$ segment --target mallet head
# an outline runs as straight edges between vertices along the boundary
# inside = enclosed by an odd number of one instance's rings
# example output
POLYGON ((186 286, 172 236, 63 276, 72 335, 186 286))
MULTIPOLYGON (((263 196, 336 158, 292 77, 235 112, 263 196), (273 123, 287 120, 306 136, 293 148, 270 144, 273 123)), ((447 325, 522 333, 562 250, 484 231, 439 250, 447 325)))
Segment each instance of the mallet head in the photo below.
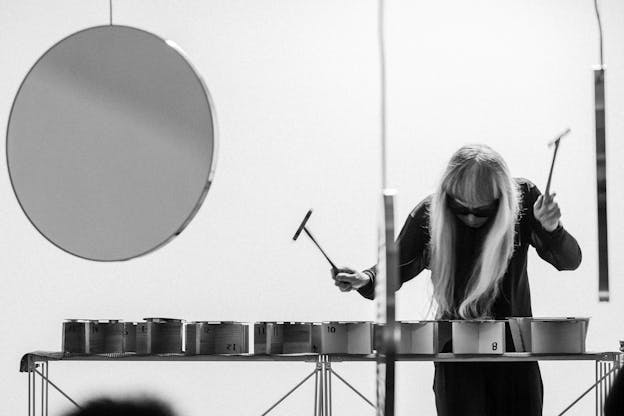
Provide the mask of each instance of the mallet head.
POLYGON ((566 130, 553 140, 547 144, 549 145, 547 146, 551 147, 557 144, 560 140, 571 132, 571 130, 572 129, 568 128, 566 130))
POLYGON ((303 230, 312 213, 312 209, 310 209, 307 213, 304 218, 293 237, 293 241, 294 239, 296 241, 303 230))

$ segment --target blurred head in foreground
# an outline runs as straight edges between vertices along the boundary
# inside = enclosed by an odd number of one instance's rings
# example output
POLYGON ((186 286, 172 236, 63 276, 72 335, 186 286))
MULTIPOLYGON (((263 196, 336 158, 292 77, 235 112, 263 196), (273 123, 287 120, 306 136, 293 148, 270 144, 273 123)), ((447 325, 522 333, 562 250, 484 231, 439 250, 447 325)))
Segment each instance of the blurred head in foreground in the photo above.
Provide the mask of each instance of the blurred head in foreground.
POLYGON ((163 402, 152 398, 139 398, 133 399, 115 400, 108 398, 99 398, 86 403, 81 409, 77 409, 64 416, 176 416, 170 406, 163 402))

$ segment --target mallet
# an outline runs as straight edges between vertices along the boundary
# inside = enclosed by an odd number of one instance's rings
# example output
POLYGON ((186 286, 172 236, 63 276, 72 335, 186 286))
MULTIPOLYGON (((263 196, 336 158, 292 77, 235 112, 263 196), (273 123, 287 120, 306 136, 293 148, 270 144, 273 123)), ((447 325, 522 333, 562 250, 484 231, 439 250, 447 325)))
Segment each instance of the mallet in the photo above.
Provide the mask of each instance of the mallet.
POLYGON ((309 231, 306 226, 306 224, 312 214, 312 210, 309 210, 294 235, 293 240, 296 241, 303 230, 318 248, 330 264, 334 273, 338 273, 338 269, 336 266, 321 247, 309 231))
POLYGON ((571 129, 567 127, 567 129, 553 140, 547 144, 550 147, 554 146, 554 151, 551 165, 546 186, 544 196, 545 194, 545 199, 549 198, 550 194, 550 187, 554 166, 560 141, 565 136, 570 133, 571 129))

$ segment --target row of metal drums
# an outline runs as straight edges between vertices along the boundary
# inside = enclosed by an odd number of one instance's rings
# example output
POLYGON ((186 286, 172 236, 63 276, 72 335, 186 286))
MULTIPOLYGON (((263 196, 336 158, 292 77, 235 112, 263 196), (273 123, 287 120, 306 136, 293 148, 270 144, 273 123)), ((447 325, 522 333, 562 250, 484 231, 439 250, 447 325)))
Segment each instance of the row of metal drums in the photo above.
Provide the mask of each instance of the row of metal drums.
POLYGON ((142 322, 125 322, 118 320, 101 320, 73 319, 67 320, 63 323, 62 346, 63 352, 72 353, 95 354, 107 354, 133 352, 139 354, 178 353, 182 352, 183 321, 177 319, 147 318, 142 322))
MULTIPOLYGON (((142 355, 157 354, 184 354, 191 355, 220 354, 300 354, 309 353, 332 354, 371 354, 376 348, 374 323, 365 321, 349 322, 258 322, 254 323, 202 321, 188 322, 179 319, 147 318, 142 322, 124 322, 117 320, 68 320, 63 323, 63 351, 70 353, 97 354, 134 353, 142 355)), ((397 352, 403 354, 434 354, 445 351, 461 354, 501 354, 507 351, 525 351, 537 353, 579 353, 585 351, 585 341, 588 318, 512 318, 506 320, 449 321, 399 321, 400 341, 397 346, 397 352), (513 348, 506 344, 506 328, 510 328, 513 338, 513 348)))
POLYGON ((232 354, 250 353, 261 354, 332 353, 357 354, 370 354, 373 350, 373 322, 260 322, 254 323, 210 321, 186 322, 178 319, 158 318, 147 318, 142 322, 124 322, 117 320, 94 320, 76 319, 66 320, 63 324, 63 337, 62 346, 63 352, 89 354, 108 354, 133 352, 139 354, 232 354), (253 330, 253 339, 250 344, 250 334, 253 330))

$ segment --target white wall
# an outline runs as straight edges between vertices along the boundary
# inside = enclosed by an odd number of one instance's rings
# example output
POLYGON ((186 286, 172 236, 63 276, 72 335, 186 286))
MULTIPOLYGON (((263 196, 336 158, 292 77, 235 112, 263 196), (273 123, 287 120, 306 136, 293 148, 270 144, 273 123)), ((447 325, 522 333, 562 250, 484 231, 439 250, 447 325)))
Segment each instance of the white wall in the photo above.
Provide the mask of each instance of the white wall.
MULTIPOLYGON (((364 268, 375 261, 380 180, 378 103, 379 99, 375 1, 251 1, 126 0, 114 2, 114 23, 136 26, 179 43, 204 77, 216 103, 220 143, 215 181, 201 210, 186 230, 169 245, 145 257, 122 263, 95 263, 75 258, 55 248, 38 234, 19 209, 6 174, 0 176, 2 235, 0 243, 2 325, 1 360, 2 415, 26 412, 26 376, 17 372, 19 357, 29 350, 59 350, 62 319, 73 317, 140 319, 146 316, 168 316, 196 320, 321 320, 374 319, 373 304, 354 294, 341 294, 333 285, 323 259, 305 238, 294 244, 290 239, 307 208, 315 208, 309 227, 338 262, 364 268)), ((584 262, 576 272, 559 273, 531 252, 529 270, 536 316, 577 315, 592 316, 588 344, 590 350, 614 350, 623 333, 622 236, 616 232, 624 226, 618 214, 624 200, 622 177, 624 94, 624 4, 616 0, 601 0, 607 69, 607 132, 612 302, 597 303, 597 268, 592 66, 598 63, 597 29, 591 0, 414 2, 387 1, 389 183, 398 189, 398 226, 414 204, 427 195, 453 150, 467 142, 486 142, 503 153, 515 175, 527 177, 543 188, 551 154, 545 143, 568 125, 573 132, 562 145, 552 187, 558 192, 564 222, 583 247, 584 262)), ((50 376, 77 400, 84 401, 95 393, 150 392, 171 400, 182 414, 258 414, 311 370, 307 364, 238 363, 234 364, 87 364, 53 363, 50 376)), ((0 127, 5 131, 12 100, 23 77, 38 57, 58 40, 82 28, 108 23, 108 1, 60 0, 54 2, 2 0, 0 7, 1 47, 5 52, 0 83, 0 127)), ((542 364, 546 394, 544 415, 560 411, 591 383, 594 372, 592 363, 542 364)), ((399 365, 397 414, 434 414, 431 363, 399 365)), ((398 318, 422 318, 428 276, 424 274, 399 291, 398 318)), ((374 366, 370 364, 337 364, 335 369, 374 399, 374 366)), ((335 414, 357 415, 373 413, 344 387, 335 384, 335 414)), ((311 384, 283 404, 274 414, 289 415, 312 411, 311 384)), ((591 414, 594 398, 586 398, 572 415, 591 414)), ((53 409, 68 409, 66 401, 51 392, 53 409)))

